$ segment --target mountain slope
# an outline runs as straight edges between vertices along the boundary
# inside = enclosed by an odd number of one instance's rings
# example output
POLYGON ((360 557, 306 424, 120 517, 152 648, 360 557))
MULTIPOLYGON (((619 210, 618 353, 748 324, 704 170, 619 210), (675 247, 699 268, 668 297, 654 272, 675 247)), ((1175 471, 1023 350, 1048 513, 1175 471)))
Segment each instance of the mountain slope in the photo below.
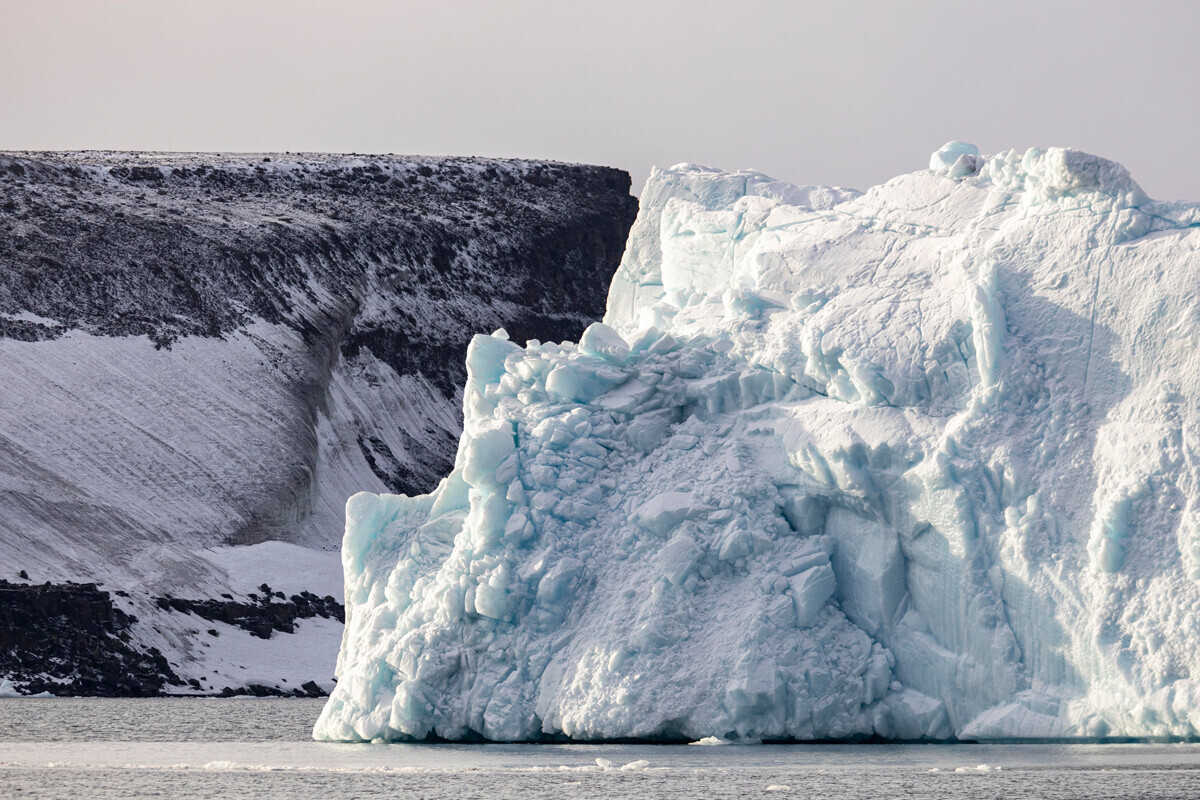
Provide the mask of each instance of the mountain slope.
POLYGON ((570 338, 603 312, 604 295, 637 207, 624 172, 544 162, 359 156, 73 153, 0 155, 0 364, 5 386, 0 416, 0 555, 8 580, 102 582, 136 618, 133 638, 159 647, 186 674, 200 644, 172 617, 155 598, 244 599, 262 583, 294 593, 337 594, 337 555, 345 498, 362 487, 411 493, 431 490, 452 465, 460 424, 464 352, 471 335, 504 327, 516 338, 570 338), (290 560, 320 561, 319 578, 297 582, 274 542, 293 546, 290 560), (234 565, 255 563, 255 576, 234 565))

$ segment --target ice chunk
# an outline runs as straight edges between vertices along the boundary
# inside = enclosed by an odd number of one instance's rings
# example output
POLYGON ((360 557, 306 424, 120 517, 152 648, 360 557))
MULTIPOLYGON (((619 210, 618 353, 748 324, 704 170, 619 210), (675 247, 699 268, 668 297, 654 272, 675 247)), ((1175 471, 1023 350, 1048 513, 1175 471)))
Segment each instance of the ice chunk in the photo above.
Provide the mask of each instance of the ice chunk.
POLYGON ((624 432, 624 436, 633 448, 644 453, 648 453, 659 445, 673 421, 675 415, 665 408, 657 411, 640 415, 627 425, 624 432))
POLYGON ((905 563, 896 533, 877 523, 842 509, 834 509, 829 513, 826 528, 835 543, 833 568, 836 573, 840 604, 846 614, 872 635, 893 621, 906 591, 905 563))
POLYGON ((820 610, 834 593, 837 587, 834 571, 829 563, 809 568, 787 579, 791 592, 796 627, 809 627, 815 620, 820 610))
POLYGON ((558 609, 571 595, 584 568, 583 563, 575 558, 569 556, 561 559, 555 564, 553 568, 542 577, 537 586, 536 597, 539 604, 549 609, 558 609))
POLYGON ((478 387, 498 381, 504 373, 504 363, 507 356, 520 350, 517 345, 509 341, 506 337, 476 335, 468 346, 467 359, 467 368, 469 379, 478 387))
POLYGON ((1125 559, 1126 541, 1129 535, 1130 519, 1133 507, 1133 497, 1121 493, 1109 501, 1097 516, 1093 526, 1093 533, 1089 542, 1089 550, 1094 564, 1098 570, 1105 572, 1117 572, 1122 568, 1125 559))
POLYGON ((545 383, 546 391, 553 397, 559 400, 569 402, 587 399, 587 394, 584 381, 578 371, 569 365, 556 366, 547 376, 545 383))
POLYGON ((511 424, 498 421, 490 424, 471 438, 466 445, 462 475, 468 486, 495 488, 511 480, 512 475, 504 475, 498 468, 515 453, 514 433, 511 424))
POLYGON ((615 364, 624 364, 628 358, 630 353, 629 345, 625 341, 617 332, 610 327, 602 323, 594 323, 585 330, 580 340, 579 346, 583 352, 599 356, 615 364))
POLYGON ((663 574, 671 584, 681 585, 699 559, 702 551, 699 545, 691 536, 682 535, 675 538, 659 551, 658 558, 663 574))
POLYGON ((1057 738, 1063 736, 1064 728, 1059 718, 1035 712, 1016 702, 999 705, 985 711, 967 724, 958 736, 965 739, 1057 738))
POLYGON ((689 743, 690 745, 703 746, 718 746, 730 744, 730 741, 726 739, 714 736, 709 736, 689 743))
POLYGON ((950 141, 931 155, 929 167, 932 171, 944 173, 953 178, 961 177, 977 172, 980 158, 978 149, 973 145, 957 141, 950 141))
POLYGON ((510 590, 510 580, 509 571, 506 566, 502 564, 482 581, 477 585, 474 596, 474 604, 476 612, 482 616, 503 621, 511 613, 514 603, 514 598, 510 590))
POLYGON ((885 702, 891 713, 892 738, 904 740, 932 739, 937 740, 951 737, 952 731, 944 704, 942 702, 911 689, 905 689, 888 695, 885 702))
POLYGON ((636 519, 643 528, 659 536, 664 536, 669 533, 682 522, 687 519, 702 515, 706 509, 699 503, 691 492, 673 491, 659 494, 649 499, 637 509, 636 519))
POLYGON ((769 658, 748 657, 741 661, 727 685, 725 703, 736 723, 739 719, 763 713, 779 712, 787 685, 779 673, 776 662, 769 658))

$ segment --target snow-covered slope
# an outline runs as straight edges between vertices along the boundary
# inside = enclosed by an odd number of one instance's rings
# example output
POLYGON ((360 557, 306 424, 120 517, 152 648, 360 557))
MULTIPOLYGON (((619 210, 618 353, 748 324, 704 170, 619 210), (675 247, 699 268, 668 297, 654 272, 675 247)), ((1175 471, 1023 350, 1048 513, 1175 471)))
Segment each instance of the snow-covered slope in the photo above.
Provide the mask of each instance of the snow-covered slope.
MULTIPOLYGON (((612 169, 527 161, 358 156, 81 153, 0 155, 0 579, 101 582, 139 622, 130 634, 139 647, 158 646, 182 679, 196 678, 206 691, 264 681, 264 676, 329 682, 339 629, 334 625, 306 645, 329 663, 317 672, 263 656, 255 667, 225 652, 232 635, 202 635, 218 621, 159 607, 158 598, 265 603, 261 583, 287 594, 340 595, 339 543, 345 499, 358 490, 428 492, 450 470, 460 429, 464 354, 471 336, 503 325, 528 337, 572 337, 603 313, 605 293, 637 208, 624 173, 612 169), (233 674, 207 663, 216 649, 233 674), (255 676, 238 682, 239 665, 255 676)), ((266 651, 262 639, 240 629, 237 652, 266 651)), ((34 677, 28 664, 14 678, 34 677)))
POLYGON ((515 740, 541 737, 964 738, 1198 735, 1200 727, 1200 205, 1151 202, 1120 165, 1065 148, 984 155, 955 142, 934 153, 929 167, 865 192, 784 186, 755 173, 724 173, 686 164, 651 175, 604 320, 575 343, 517 345, 503 336, 476 337, 469 352, 465 426, 454 471, 431 496, 357 495, 349 501, 343 553, 349 620, 339 661, 340 681, 315 730, 316 737, 337 740, 438 736, 515 740))

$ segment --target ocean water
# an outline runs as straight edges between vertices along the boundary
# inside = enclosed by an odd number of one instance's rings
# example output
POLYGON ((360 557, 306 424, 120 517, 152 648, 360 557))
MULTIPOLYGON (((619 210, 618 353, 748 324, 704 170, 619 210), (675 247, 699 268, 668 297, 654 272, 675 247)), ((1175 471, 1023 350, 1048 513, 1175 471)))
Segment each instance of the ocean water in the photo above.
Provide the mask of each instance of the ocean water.
POLYGON ((1146 798, 1200 799, 1200 744, 1016 745, 573 745, 335 744, 311 742, 309 734, 323 701, 295 699, 171 699, 131 700, 85 699, 0 699, 0 798, 103 800, 119 798, 288 798, 296 800, 383 797, 446 798, 726 798, 1146 798))

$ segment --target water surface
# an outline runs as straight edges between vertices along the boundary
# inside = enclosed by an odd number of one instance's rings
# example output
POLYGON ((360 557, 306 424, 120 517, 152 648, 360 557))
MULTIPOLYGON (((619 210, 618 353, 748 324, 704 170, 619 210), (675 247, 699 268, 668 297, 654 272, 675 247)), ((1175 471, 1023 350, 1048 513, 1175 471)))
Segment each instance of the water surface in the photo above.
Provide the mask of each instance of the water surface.
POLYGON ((308 738, 323 701, 300 699, 90 699, 0 700, 0 797, 80 800, 148 797, 309 799, 387 797, 464 798, 725 798, 757 797, 870 798, 1200 798, 1200 744, 1023 745, 788 745, 784 746, 344 744, 317 743, 308 738))

